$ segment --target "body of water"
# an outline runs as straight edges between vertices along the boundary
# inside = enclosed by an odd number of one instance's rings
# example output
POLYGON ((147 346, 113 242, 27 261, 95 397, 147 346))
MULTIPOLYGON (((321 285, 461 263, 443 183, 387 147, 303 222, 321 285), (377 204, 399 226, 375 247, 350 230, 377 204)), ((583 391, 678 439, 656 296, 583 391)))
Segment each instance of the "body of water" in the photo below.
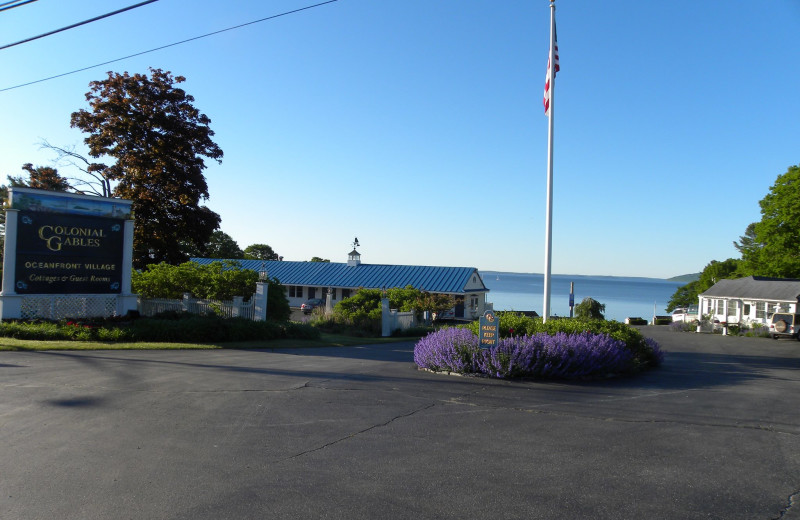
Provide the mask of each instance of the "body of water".
MULTIPOLYGON (((577 275, 551 275, 551 315, 569 316, 569 305, 570 283, 574 282, 575 306, 588 296, 605 305, 605 319, 621 321, 628 317, 640 317, 650 320, 654 314, 661 315, 667 314, 665 309, 670 298, 683 283, 650 278, 589 276, 577 275)), ((486 286, 490 291, 487 296, 487 301, 492 302, 495 310, 535 311, 541 315, 543 308, 544 275, 487 271, 480 272, 486 286)))

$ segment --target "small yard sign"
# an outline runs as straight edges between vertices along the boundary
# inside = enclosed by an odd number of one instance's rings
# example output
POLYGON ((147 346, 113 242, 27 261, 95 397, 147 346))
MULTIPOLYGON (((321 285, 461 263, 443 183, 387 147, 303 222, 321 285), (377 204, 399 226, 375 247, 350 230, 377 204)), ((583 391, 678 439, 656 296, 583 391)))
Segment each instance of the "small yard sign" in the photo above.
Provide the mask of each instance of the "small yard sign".
POLYGON ((499 336, 499 322, 492 310, 487 310, 479 320, 479 332, 480 348, 492 348, 496 347, 499 336))

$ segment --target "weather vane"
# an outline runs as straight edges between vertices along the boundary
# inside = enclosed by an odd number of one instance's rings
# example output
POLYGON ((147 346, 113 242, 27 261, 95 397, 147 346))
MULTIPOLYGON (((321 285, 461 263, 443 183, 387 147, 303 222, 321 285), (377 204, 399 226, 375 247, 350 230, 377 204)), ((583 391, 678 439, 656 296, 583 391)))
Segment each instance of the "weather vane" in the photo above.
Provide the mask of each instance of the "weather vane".
POLYGON ((355 249, 360 246, 357 236, 355 239, 354 237, 353 248, 355 249))

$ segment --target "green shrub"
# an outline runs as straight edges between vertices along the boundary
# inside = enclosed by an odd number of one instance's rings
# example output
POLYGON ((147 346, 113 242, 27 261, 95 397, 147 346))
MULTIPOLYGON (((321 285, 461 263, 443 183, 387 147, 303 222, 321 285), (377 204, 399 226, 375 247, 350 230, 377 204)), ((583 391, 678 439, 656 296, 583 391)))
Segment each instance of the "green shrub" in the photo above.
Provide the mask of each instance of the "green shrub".
POLYGON ((243 319, 225 319, 215 316, 202 316, 173 313, 166 313, 159 317, 139 319, 127 322, 115 320, 43 322, 4 321, 0 323, 0 336, 34 340, 73 340, 77 341, 195 343, 203 344, 253 340, 260 341, 289 338, 298 339, 319 339, 319 330, 304 324, 275 321, 271 320, 260 322, 243 319))
MULTIPOLYGON (((370 289, 360 288, 356 294, 337 303, 334 309, 334 314, 340 325, 344 324, 352 328, 364 327, 366 331, 375 331, 380 335, 382 310, 381 301, 385 292, 378 289, 370 289)), ((421 318, 423 311, 440 312, 452 308, 454 304, 453 297, 440 294, 432 294, 409 285, 403 288, 392 288, 385 291, 391 309, 396 309, 400 312, 416 311, 417 319, 421 318)))
POLYGON ((585 297, 574 309, 575 315, 578 318, 604 320, 605 305, 589 297, 585 297))
POLYGON ((391 336, 398 337, 421 337, 435 331, 435 328, 430 326, 418 326, 405 329, 398 329, 393 332, 391 336))
MULTIPOLYGON (((184 293, 191 293, 195 298, 218 300, 230 300, 235 296, 242 296, 246 302, 255 292, 258 279, 258 272, 242 268, 240 263, 235 261, 217 262, 203 265, 193 262, 187 262, 176 266, 165 263, 148 265, 144 270, 134 270, 132 274, 132 292, 147 298, 181 299, 184 293)), ((268 280, 267 313, 268 320, 288 321, 291 315, 291 311, 284 287, 277 279, 268 280)))
POLYGON ((316 329, 333 334, 341 334, 356 337, 380 337, 382 333, 382 326, 380 318, 376 319, 372 319, 367 316, 357 316, 354 318, 347 318, 338 313, 327 315, 314 312, 308 324, 316 329))

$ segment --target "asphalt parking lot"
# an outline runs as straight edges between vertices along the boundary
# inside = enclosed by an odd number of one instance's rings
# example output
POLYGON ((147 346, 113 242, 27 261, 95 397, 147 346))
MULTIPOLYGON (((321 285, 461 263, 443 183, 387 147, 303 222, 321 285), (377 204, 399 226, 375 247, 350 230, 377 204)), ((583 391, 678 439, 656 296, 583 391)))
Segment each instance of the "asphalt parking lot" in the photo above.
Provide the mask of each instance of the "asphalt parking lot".
POLYGON ((590 382, 516 382, 436 375, 414 369, 411 344, 274 351, 164 351, 0 352, 0 517, 4 519, 436 518, 761 519, 800 519, 800 342, 671 332, 664 328, 643 327, 668 352, 664 367, 637 376, 590 382))

